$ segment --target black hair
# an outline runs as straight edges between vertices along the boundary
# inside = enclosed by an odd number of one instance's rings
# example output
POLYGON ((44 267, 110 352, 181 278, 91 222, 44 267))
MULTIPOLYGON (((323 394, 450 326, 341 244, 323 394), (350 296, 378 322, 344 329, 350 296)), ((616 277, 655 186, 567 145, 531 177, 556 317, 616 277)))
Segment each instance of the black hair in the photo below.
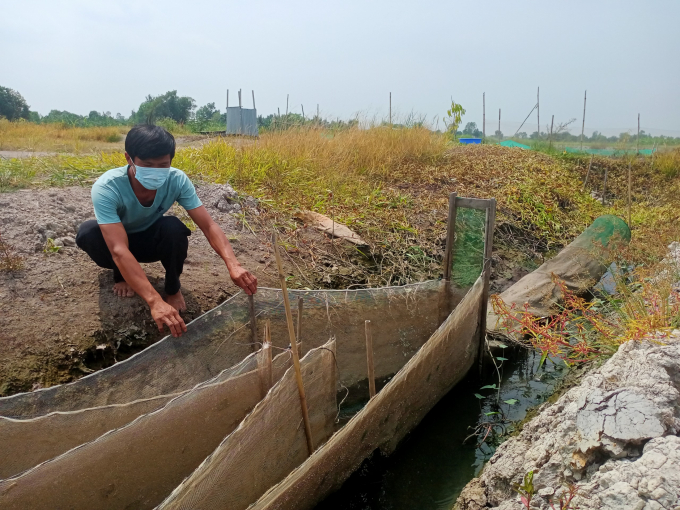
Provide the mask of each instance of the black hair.
POLYGON ((175 152, 175 140, 172 134, 160 126, 144 124, 135 126, 129 131, 125 140, 125 150, 133 160, 136 156, 142 160, 156 158, 170 154, 171 158, 174 158, 175 152))

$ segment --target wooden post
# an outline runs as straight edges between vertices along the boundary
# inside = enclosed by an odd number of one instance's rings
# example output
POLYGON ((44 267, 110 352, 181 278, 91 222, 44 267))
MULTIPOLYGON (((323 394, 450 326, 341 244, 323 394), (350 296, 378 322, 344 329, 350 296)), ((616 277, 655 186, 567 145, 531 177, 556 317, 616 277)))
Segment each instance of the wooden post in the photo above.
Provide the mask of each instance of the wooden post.
POLYGON ((240 88, 238 92, 239 104, 239 111, 240 121, 239 134, 243 135, 244 131, 243 125, 242 108, 242 95, 241 90, 240 88))
POLYGON ((304 301, 302 297, 298 297, 297 320, 297 327, 296 336, 298 344, 298 352, 302 355, 302 339, 301 332, 302 334, 301 326, 302 322, 303 302, 304 301))
POLYGON ((602 204, 604 207, 605 203, 606 190, 608 171, 606 167, 605 166, 605 171, 604 178, 602 196, 602 204))
POLYGON ((287 94, 286 109, 286 117, 288 114, 289 98, 289 94, 287 94))
POLYGON ((483 143, 485 140, 485 91, 483 94, 483 143))
POLYGON ((537 129, 538 127, 537 134, 537 140, 540 140, 540 86, 537 90, 537 129))
POLYGON ((591 154, 590 162, 589 163, 588 168, 584 181, 582 190, 585 190, 586 185, 588 180, 591 169, 591 167, 594 155, 591 154))
POLYGON ((496 205, 496 199, 489 199, 490 204, 486 212, 484 249, 483 284, 483 290, 481 298, 479 323, 480 335, 478 355, 479 372, 481 375, 483 368, 483 360, 484 348, 486 340, 486 322, 489 296, 489 292, 493 246, 493 238, 495 227, 496 205))
POLYGON ((303 120, 305 119, 304 108, 304 107, 301 103, 301 105, 303 120))
POLYGON ((229 99, 229 89, 227 89, 226 98, 226 102, 225 121, 225 134, 228 134, 227 129, 228 123, 228 119, 229 99))
POLYGON ((629 229, 631 226, 631 213, 632 191, 632 160, 633 159, 629 160, 628 175, 628 190, 627 211, 628 223, 629 229))
POLYGON ((584 93, 584 106, 583 115, 582 128, 580 150, 582 153, 583 149, 583 143, 584 131, 585 121, 586 107, 587 93, 587 89, 584 93))
POLYGON ((445 251, 443 259, 444 268, 443 269, 443 277, 445 281, 450 281, 453 245, 455 232, 456 210, 456 203, 457 193, 453 191, 449 196, 449 205, 447 225, 447 233, 445 247, 445 251))
POLYGON ((638 118, 637 137, 637 142, 636 155, 639 155, 640 134, 640 115, 638 112, 638 118))
POLYGON ((251 331, 252 347, 253 352, 257 351, 257 326, 255 310, 254 303, 254 295, 248 295, 250 318, 251 331))
POLYGON ((500 145, 501 137, 501 110, 499 107, 499 118, 498 131, 498 135, 499 143, 500 145))
POLYGON ((252 94, 253 108, 254 109, 256 109, 256 105, 255 101, 254 90, 251 90, 252 94))
POLYGON ((366 350, 367 356, 367 368, 368 376, 369 394, 370 398, 374 397, 376 393, 374 368, 373 351, 372 337, 371 330, 371 321, 366 319, 365 324, 366 350))
POLYGON ((551 148, 552 144, 552 138, 554 122, 554 113, 552 116, 550 132, 549 144, 549 148, 551 148))
POLYGON ((389 119, 390 127, 392 127, 392 95, 390 91, 389 96, 389 119))
POLYGON ((314 452, 313 448, 311 428, 301 370, 296 339, 288 293, 279 249, 278 240, 275 232, 273 235, 273 242, 275 255, 281 286, 290 341, 291 350, 299 395, 307 445, 309 456, 314 452))

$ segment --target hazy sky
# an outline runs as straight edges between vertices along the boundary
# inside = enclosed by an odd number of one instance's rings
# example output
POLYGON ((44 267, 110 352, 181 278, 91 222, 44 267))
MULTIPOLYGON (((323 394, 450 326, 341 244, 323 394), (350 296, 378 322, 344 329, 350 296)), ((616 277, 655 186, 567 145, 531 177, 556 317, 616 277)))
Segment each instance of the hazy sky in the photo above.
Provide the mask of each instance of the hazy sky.
MULTIPOLYGON (((388 95, 391 90, 394 110, 403 115, 413 110, 433 120, 444 115, 451 97, 468 109, 462 122, 482 122, 482 92, 486 92, 487 134, 498 126, 498 108, 502 108, 503 132, 514 131, 536 102, 536 87, 541 86, 541 129, 554 113, 557 123, 576 117, 572 132, 580 132, 584 89, 589 90, 585 129, 615 133, 636 128, 637 114, 641 113, 643 130, 680 137, 680 29, 680 0, 638 1, 455 1, 280 1, 72 0, 2 0, 0 30, 0 85, 18 90, 34 110, 46 115, 52 108, 86 114, 91 110, 128 114, 149 94, 157 95, 172 89, 194 98, 199 106, 212 101, 223 110, 226 88, 231 89, 230 101, 236 102, 236 89, 243 89, 247 107, 251 104, 250 90, 254 88, 259 114, 269 114, 284 106, 289 92, 292 111, 314 112, 318 103, 324 115, 347 118, 359 112, 368 117, 388 115, 388 95)), ((535 111, 522 131, 536 130, 535 111)))

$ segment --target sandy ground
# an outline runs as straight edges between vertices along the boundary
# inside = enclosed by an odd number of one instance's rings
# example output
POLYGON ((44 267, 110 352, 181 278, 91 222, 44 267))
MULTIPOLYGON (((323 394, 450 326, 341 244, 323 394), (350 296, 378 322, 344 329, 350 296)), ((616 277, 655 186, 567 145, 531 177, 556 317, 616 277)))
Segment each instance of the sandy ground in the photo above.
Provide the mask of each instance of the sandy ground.
MULTIPOLYGON (((112 271, 99 268, 73 243, 80 222, 94 218, 89 188, 74 187, 61 189, 25 190, 0 195, 0 235, 24 260, 24 269, 15 273, 0 272, 0 312, 4 324, 0 332, 0 396, 68 381, 124 358, 161 338, 144 302, 139 297, 121 298, 112 294, 112 271), (55 253, 44 252, 48 237, 63 246, 55 253)), ((221 259, 215 254, 199 229, 190 236, 189 254, 182 278, 182 286, 188 309, 184 315, 186 323, 238 291, 221 259)), ((227 234, 242 265, 257 275, 260 286, 277 286, 271 247, 265 236, 259 238, 244 227, 234 215, 220 211, 215 205, 222 188, 218 185, 197 186, 197 192, 213 217, 227 234)), ((160 263, 143 265, 151 282, 161 293, 164 283, 164 271, 160 263)), ((183 209, 176 206, 168 214, 186 215, 183 209)), ((246 209, 246 214, 257 214, 256 209, 246 209)), ((310 231, 309 236, 322 237, 310 231)))

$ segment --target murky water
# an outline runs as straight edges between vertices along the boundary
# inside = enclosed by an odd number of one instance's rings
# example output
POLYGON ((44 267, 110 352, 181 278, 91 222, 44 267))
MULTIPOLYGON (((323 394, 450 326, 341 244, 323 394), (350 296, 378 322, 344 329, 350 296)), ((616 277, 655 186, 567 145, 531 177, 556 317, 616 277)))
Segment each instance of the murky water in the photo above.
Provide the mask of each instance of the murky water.
POLYGON ((528 408, 541 402, 550 395, 555 385, 565 372, 563 363, 549 361, 539 369, 540 352, 520 350, 505 355, 510 359, 504 362, 499 400, 496 391, 480 387, 498 383, 498 375, 491 371, 482 379, 471 374, 440 401, 400 445, 392 456, 384 457, 376 453, 359 468, 345 483, 342 488, 317 506, 315 510, 429 510, 450 509, 465 484, 479 472, 484 462, 493 454, 493 448, 485 443, 479 449, 475 438, 462 443, 477 425, 500 416, 486 413, 502 412, 508 421, 522 420, 528 408), (511 405, 503 401, 518 401, 511 405), (486 397, 479 400, 475 394, 486 397))

